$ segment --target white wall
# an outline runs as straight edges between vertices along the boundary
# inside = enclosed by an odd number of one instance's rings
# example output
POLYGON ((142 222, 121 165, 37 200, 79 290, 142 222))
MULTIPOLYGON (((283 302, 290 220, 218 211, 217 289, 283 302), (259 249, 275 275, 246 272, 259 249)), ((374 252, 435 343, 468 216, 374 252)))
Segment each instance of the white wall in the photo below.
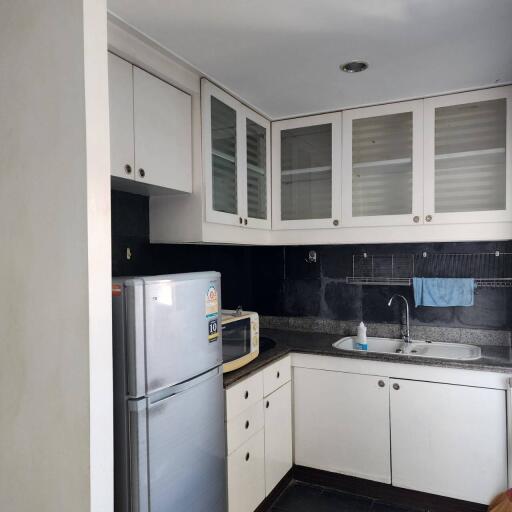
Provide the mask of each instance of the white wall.
POLYGON ((0 247, 0 510, 22 512, 99 511, 112 511, 112 414, 110 278, 110 228, 106 36, 106 0, 3 0, 0 7, 0 247))

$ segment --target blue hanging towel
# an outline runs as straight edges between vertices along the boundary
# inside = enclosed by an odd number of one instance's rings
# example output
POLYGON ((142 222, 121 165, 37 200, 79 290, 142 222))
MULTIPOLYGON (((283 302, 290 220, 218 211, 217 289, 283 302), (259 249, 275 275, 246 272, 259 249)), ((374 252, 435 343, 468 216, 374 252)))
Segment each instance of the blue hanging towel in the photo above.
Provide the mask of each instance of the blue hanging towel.
POLYGON ((421 306, 441 307, 464 306, 474 306, 474 298, 475 282, 473 278, 413 278, 414 299, 416 307, 421 306))

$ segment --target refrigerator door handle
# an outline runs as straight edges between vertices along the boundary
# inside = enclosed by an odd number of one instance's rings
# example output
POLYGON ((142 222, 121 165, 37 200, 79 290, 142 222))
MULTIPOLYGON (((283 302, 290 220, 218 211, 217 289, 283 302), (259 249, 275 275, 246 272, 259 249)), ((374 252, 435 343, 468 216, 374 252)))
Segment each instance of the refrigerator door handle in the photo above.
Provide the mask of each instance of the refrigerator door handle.
POLYGON ((149 397, 150 403, 153 404, 166 399, 183 392, 200 384, 222 373, 222 367, 217 366, 201 374, 176 385, 154 392, 149 397))
POLYGON ((139 400, 129 400, 128 405, 129 434, 128 438, 130 458, 130 466, 129 489, 131 508, 131 512, 149 512, 149 477, 148 470, 147 421, 148 399, 141 399, 139 400))

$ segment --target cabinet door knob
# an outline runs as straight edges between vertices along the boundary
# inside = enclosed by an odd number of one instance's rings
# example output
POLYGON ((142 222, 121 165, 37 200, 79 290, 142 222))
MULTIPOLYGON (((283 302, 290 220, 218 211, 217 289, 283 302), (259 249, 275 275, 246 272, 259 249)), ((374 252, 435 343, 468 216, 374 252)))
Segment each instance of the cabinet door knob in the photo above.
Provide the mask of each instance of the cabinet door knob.
POLYGON ((247 399, 248 399, 249 395, 249 392, 247 391, 245 391, 244 398, 247 399))
POLYGON ((340 225, 339 224, 339 220, 338 219, 334 219, 333 221, 333 225, 336 226, 340 225))
POLYGON ((268 409, 270 404, 269 401, 266 401, 266 408, 268 409))
POLYGON ((398 383, 394 383, 393 385, 393 389, 395 390, 399 390, 400 388, 400 387, 398 383))
POLYGON ((248 451, 245 456, 245 461, 249 461, 250 455, 250 454, 248 451))
POLYGON ((140 177, 144 178, 146 174, 144 169, 142 167, 141 169, 140 167, 139 172, 140 177))
POLYGON ((280 377, 280 372, 278 371, 276 375, 276 378, 279 379, 280 377))
POLYGON ((242 224, 243 224, 243 220, 242 217, 239 217, 239 223, 242 224))
POLYGON ((426 222, 431 222, 433 217, 431 216, 433 215, 427 215, 425 218, 426 222))
POLYGON ((385 386, 385 382, 383 380, 379 380, 378 382, 378 386, 382 388, 383 387, 385 386))
POLYGON ((249 421, 246 421, 245 424, 245 429, 248 429, 250 425, 249 421))
POLYGON ((132 167, 128 164, 127 163, 124 167, 126 174, 131 174, 132 170, 132 167))
POLYGON ((413 222, 415 223, 419 223, 420 217, 418 216, 414 216, 413 218, 413 222))
POLYGON ((248 223, 248 219, 244 219, 244 225, 247 225, 248 223))

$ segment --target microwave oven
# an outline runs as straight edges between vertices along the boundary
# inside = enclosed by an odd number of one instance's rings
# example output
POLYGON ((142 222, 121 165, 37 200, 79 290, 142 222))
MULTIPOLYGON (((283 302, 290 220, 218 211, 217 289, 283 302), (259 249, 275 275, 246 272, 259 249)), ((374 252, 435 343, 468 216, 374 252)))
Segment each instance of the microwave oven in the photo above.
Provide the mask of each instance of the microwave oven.
POLYGON ((247 364, 259 355, 259 318, 257 313, 239 310, 222 310, 221 313, 223 356, 223 369, 225 373, 238 369, 247 364))

